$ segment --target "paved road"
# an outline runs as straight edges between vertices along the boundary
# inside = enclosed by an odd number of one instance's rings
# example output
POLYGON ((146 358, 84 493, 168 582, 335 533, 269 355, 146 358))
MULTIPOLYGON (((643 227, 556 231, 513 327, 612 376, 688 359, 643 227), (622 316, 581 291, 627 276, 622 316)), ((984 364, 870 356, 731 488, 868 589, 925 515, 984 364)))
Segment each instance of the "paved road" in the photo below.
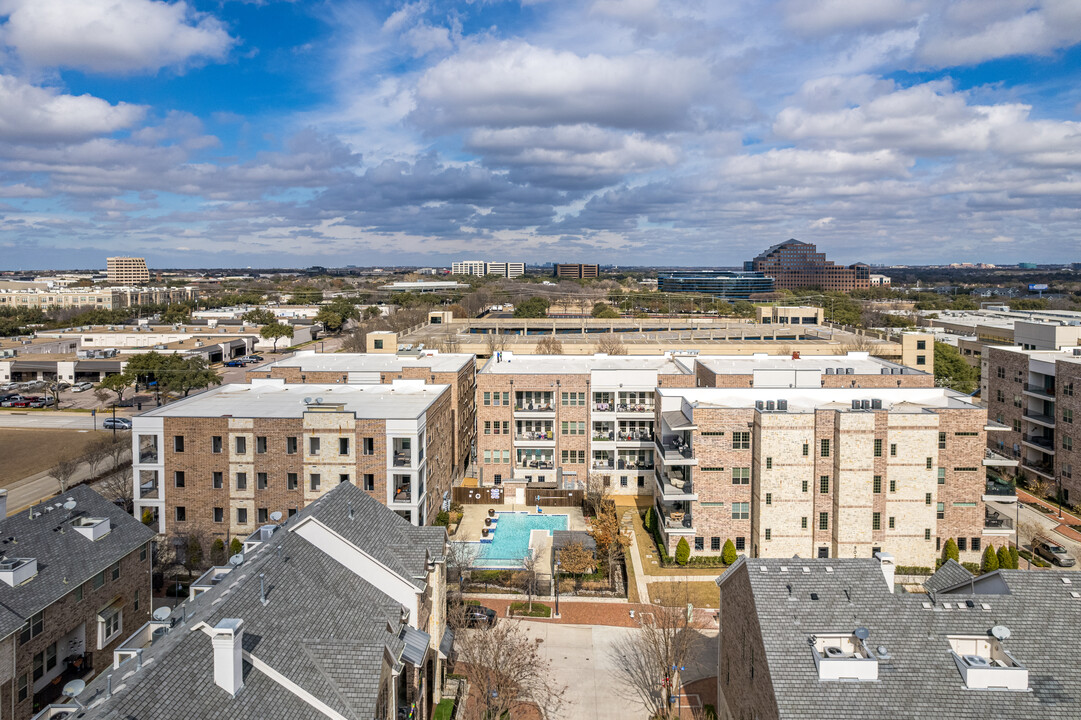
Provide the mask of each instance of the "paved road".
MULTIPOLYGON (((567 686, 568 706, 558 714, 566 720, 620 720, 646 717, 645 705, 633 690, 619 680, 620 675, 615 649, 618 643, 641 631, 637 629, 601 626, 569 625, 522 621, 523 627, 530 636, 542 640, 538 647, 543 655, 550 661, 555 682, 567 686)), ((716 632, 701 636, 684 673, 685 682, 716 675, 716 632)))
MULTIPOLYGON (((1023 503, 1019 503, 1017 510, 1019 514, 1018 522, 1022 531, 1019 538, 1020 544, 1024 549, 1031 549, 1026 527, 1031 526, 1038 527, 1043 535, 1061 544, 1076 559, 1081 560, 1081 543, 1056 532, 1055 528, 1060 524, 1057 514, 1049 515, 1033 509, 1023 503)), ((1008 503, 995 503, 989 502, 988 506, 1013 520, 1015 509, 1013 505, 1008 503)), ((1081 571, 1081 562, 1070 568, 1059 568, 1060 570, 1081 571)), ((1020 567, 1026 567, 1023 559, 1020 567)), ((1069 523, 1070 519, 1066 517, 1065 522, 1069 523)))
MULTIPOLYGON (((14 412, 0 412, 0 427, 34 428, 43 429, 63 429, 94 430, 94 419, 88 414, 81 413, 77 414, 71 413, 39 411, 20 413, 14 412)), ((101 430, 101 423, 105 416, 99 412, 97 420, 97 427, 101 430)))
MULTIPOLYGON (((31 505, 41 502, 58 494, 60 490, 58 482, 50 475, 48 471, 44 471, 7 485, 8 494, 7 507, 10 515, 25 509, 31 505)), ((88 464, 83 463, 77 469, 73 477, 73 483, 91 477, 91 470, 88 464)), ((96 469, 98 474, 105 474, 112 466, 111 459, 106 458, 96 469)), ((129 451, 124 459, 125 463, 130 457, 129 451)))

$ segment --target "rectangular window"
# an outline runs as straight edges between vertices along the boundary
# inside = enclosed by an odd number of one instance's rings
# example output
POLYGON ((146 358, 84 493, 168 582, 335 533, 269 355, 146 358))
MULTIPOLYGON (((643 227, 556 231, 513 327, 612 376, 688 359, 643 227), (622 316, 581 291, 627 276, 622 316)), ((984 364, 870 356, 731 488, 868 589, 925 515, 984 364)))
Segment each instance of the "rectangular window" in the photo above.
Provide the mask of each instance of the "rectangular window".
POLYGON ((888 526, 890 530, 895 529, 895 517, 891 515, 888 519, 888 526))
POLYGON ((223 473, 219 471, 212 472, 212 489, 223 489, 223 473))
POLYGON ((806 458, 809 454, 809 444, 807 443, 803 443, 802 448, 802 455, 806 458))
POLYGON ((930 493, 926 493, 925 496, 925 505, 930 506, 932 502, 932 494, 930 493))
POLYGON ((735 502, 731 504, 732 512, 732 519, 737 520, 744 520, 749 519, 749 502, 735 502))
POLYGON ((18 677, 18 701, 20 702, 26 700, 29 696, 29 681, 27 673, 18 677))
MULTIPOLYGON (((146 561, 147 557, 148 547, 147 545, 143 545, 140 549, 140 561, 146 561)), ((81 600, 82 595, 81 594, 81 586, 80 589, 79 599, 81 600)))
POLYGON ((212 436, 212 453, 216 454, 220 454, 223 449, 222 436, 212 436))
POLYGON ((733 432, 732 435, 733 449, 750 449, 750 432, 733 432))
POLYGON ((179 453, 184 452, 184 436, 178 435, 174 437, 174 452, 179 453))
POLYGON ((242 472, 238 472, 236 475, 236 490, 245 490, 247 486, 247 482, 246 473, 242 472))
POLYGON ((735 539, 735 548, 737 551, 741 551, 745 550, 745 538, 738 535, 735 539))
POLYGON ((248 522, 247 512, 247 508, 237 508, 237 523, 242 526, 248 522))
POLYGON ((931 538, 931 531, 928 527, 925 530, 925 540, 930 540, 931 538))
POLYGON ((946 444, 947 432, 938 432, 938 449, 946 449, 946 444))
POLYGON ((256 436, 256 454, 267 454, 267 438, 264 436, 256 436))
POLYGON ((694 542, 694 549, 697 551, 704 551, 704 538, 699 536, 700 537, 695 537, 694 542))
POLYGON ((268 508, 257 508, 257 522, 260 524, 264 524, 268 522, 268 508))
POLYGON ((298 453, 298 438, 294 436, 286 437, 286 453, 290 455, 298 453))
POLYGON ((291 473, 287 473, 287 490, 296 490, 298 485, 298 474, 294 472, 289 472, 291 473))
POLYGON ((750 468, 745 467, 743 468, 738 468, 734 467, 732 470, 732 485, 748 485, 750 478, 750 468))
POLYGON ((339 438, 339 455, 348 455, 350 451, 350 443, 349 438, 339 438))
POLYGON ((264 472, 258 472, 257 475, 257 489, 267 489, 268 485, 268 473, 264 472))
POLYGON ((186 521, 186 510, 185 506, 176 506, 174 509, 175 512, 174 517, 177 522, 182 522, 186 521))
POLYGON ((966 551, 967 545, 966 538, 958 537, 957 540, 958 549, 961 551, 966 551))
POLYGON ((772 457, 767 457, 766 460, 766 469, 772 469, 772 457))
POLYGON ((931 457, 927 457, 925 463, 926 470, 927 469, 932 469, 933 465, 933 458, 931 457))
POLYGON ((890 446, 890 454, 891 458, 896 456, 897 446, 895 443, 891 443, 890 446))
POLYGON ((925 350, 926 348, 926 341, 924 340, 918 340, 917 343, 917 350, 925 350))
POLYGON ((803 480, 802 483, 802 492, 804 493, 808 492, 808 486, 809 484, 807 480, 803 480))
POLYGON ((808 526, 808 519, 806 516, 802 516, 804 517, 801 517, 801 529, 802 529, 806 530, 808 526))
POLYGON ((310 491, 319 491, 321 479, 319 474, 310 474, 310 491))
POLYGON ((820 530, 828 530, 829 521, 828 520, 828 512, 819 512, 819 521, 818 525, 820 530))
POLYGON ((344 474, 339 474, 339 484, 343 483, 351 481, 350 480, 350 474, 348 474, 342 473, 344 474))
POLYGON ((320 438, 316 437, 309 437, 309 455, 316 456, 320 454, 320 438))
POLYGON ((882 492, 882 479, 880 475, 874 475, 873 478, 873 493, 877 494, 882 492))
POLYGON ((820 457, 829 457, 830 453, 830 439, 822 439, 820 442, 820 457))
POLYGON ((872 517, 872 529, 877 531, 881 529, 881 512, 873 512, 872 517))
POLYGON ((213 507, 213 521, 216 523, 222 523, 223 521, 224 511, 222 507, 213 507))
POLYGON ((620 481, 620 486, 626 488, 624 487, 628 487, 628 476, 621 476, 620 481))
POLYGON ((889 492, 893 493, 896 492, 896 480, 892 479, 889 482, 889 492))
POLYGON ((372 492, 374 491, 374 474, 370 473, 365 473, 363 476, 363 486, 365 491, 372 492))
POLYGON ((765 504, 767 505, 771 505, 772 503, 772 494, 770 493, 766 493, 765 496, 765 504))
POLYGON ((939 485, 945 485, 945 478, 946 468, 940 467, 937 471, 937 480, 939 485))
POLYGON ((120 577, 120 562, 118 561, 111 566, 110 570, 111 580, 114 581, 118 580, 120 577))
POLYGON ((246 454, 246 437, 239 436, 235 438, 235 454, 246 454))
POLYGON ((1066 435, 1063 435, 1062 440, 1062 445, 1063 449, 1068 450, 1072 450, 1072 438, 1066 435))
POLYGON ((873 443, 874 449, 874 457, 882 457, 882 439, 874 439, 873 443))
POLYGON ((974 551, 979 551, 981 548, 981 538, 977 537, 973 537, 971 540, 971 549, 974 551))
POLYGON ((135 590, 133 598, 133 608, 136 612, 139 610, 140 602, 140 594, 139 590, 135 590))
POLYGON ((366 456, 374 455, 374 438, 367 437, 362 439, 362 454, 366 456))
POLYGON ((715 536, 710 538, 710 543, 711 551, 717 552, 721 550, 721 538, 719 537, 715 536))
POLYGON ((820 476, 820 494, 829 494, 829 476, 820 476))
POLYGON ((938 502, 936 510, 936 517, 940 520, 944 519, 945 502, 938 502))
POLYGON ((184 471, 174 471, 174 487, 179 488, 185 488, 185 475, 184 471))
POLYGON ((766 527, 765 532, 765 540, 767 541, 771 540, 771 529, 766 527))
POLYGON ((491 433, 491 421, 485 421, 484 424, 484 429, 483 434, 488 435, 492 434, 491 433))
POLYGON ((926 365, 926 356, 924 355, 918 355, 916 359, 916 365, 919 366, 926 365))

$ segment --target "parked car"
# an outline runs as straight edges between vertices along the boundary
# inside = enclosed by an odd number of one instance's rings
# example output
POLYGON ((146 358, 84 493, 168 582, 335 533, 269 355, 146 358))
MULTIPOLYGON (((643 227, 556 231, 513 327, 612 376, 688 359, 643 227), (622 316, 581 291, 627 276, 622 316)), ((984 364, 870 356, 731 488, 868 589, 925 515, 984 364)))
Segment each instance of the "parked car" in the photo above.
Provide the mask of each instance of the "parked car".
POLYGON ((264 361, 264 357, 256 354, 252 354, 245 357, 246 360, 253 363, 260 362, 264 361))
POLYGON ((1065 548, 1052 542, 1045 540, 1038 540, 1034 548, 1037 555, 1060 567, 1073 567, 1076 563, 1075 559, 1069 555, 1065 548))
POLYGON ((106 418, 103 423, 103 428, 106 429, 129 430, 132 428, 132 421, 126 418, 106 418))
POLYGON ((471 627, 481 626, 486 627, 490 627, 495 623, 496 617, 496 612, 492 609, 478 605, 470 605, 466 607, 466 624, 471 627))
POLYGON ((16 404, 24 399, 22 395, 16 394, 4 396, 4 397, 0 402, 0 407, 16 407, 16 404))
POLYGON ((36 408, 44 408, 48 403, 47 399, 40 397, 35 397, 27 399, 29 400, 27 407, 36 408))
POLYGON ((33 397, 21 396, 16 399, 3 402, 3 406, 7 407, 20 408, 28 407, 33 399, 37 399, 33 397))
POLYGON ((74 386, 73 392, 82 392, 93 389, 93 383, 89 382, 82 382, 74 386))
POLYGON ((230 360, 224 363, 224 367, 244 367, 249 363, 242 358, 238 359, 230 360))

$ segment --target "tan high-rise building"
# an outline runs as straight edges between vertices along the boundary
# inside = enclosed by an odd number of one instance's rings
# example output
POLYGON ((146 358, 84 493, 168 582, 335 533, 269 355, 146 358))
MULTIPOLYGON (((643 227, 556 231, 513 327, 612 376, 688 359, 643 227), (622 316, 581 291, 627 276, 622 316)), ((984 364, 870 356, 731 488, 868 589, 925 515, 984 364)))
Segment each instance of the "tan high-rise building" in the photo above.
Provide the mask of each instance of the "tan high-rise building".
POLYGON ((132 257, 108 257, 107 262, 107 281, 113 285, 144 285, 150 282, 150 275, 144 258, 132 257))

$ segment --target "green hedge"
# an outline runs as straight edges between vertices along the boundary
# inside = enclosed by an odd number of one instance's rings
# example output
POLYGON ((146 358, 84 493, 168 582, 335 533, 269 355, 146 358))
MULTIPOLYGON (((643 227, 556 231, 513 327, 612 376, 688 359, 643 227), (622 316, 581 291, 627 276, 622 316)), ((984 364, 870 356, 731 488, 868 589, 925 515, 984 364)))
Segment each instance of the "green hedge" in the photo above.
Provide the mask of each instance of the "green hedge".
POLYGON ((1019 550, 1019 557, 1028 560, 1037 567, 1050 567, 1049 563, 1045 562, 1042 558, 1035 556, 1027 550, 1019 550))
POLYGON ((927 567, 917 566, 897 566, 896 569, 897 574, 910 575, 929 575, 933 574, 932 568, 927 567))
POLYGON ((975 562, 964 562, 961 563, 963 567, 974 575, 978 575, 981 573, 980 564, 975 562))

